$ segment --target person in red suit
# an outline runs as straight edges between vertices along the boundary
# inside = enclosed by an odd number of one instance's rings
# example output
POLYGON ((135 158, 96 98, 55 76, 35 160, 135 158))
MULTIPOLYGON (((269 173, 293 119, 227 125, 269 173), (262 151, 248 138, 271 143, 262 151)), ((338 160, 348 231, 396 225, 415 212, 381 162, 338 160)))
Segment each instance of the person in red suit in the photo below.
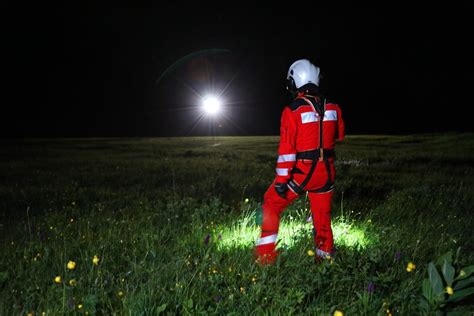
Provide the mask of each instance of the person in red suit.
POLYGON ((315 234, 314 238, 316 258, 325 258, 333 255, 333 238, 330 215, 335 175, 334 160, 335 156, 334 149, 336 140, 343 140, 345 133, 340 106, 328 100, 319 91, 320 75, 320 69, 306 59, 296 60, 290 67, 287 76, 287 89, 293 94, 294 99, 291 103, 284 107, 281 118, 280 139, 276 169, 276 178, 265 193, 262 211, 261 235, 256 244, 256 251, 257 261, 263 264, 273 263, 278 255, 276 246, 281 213, 299 196, 307 192, 309 197, 315 234))

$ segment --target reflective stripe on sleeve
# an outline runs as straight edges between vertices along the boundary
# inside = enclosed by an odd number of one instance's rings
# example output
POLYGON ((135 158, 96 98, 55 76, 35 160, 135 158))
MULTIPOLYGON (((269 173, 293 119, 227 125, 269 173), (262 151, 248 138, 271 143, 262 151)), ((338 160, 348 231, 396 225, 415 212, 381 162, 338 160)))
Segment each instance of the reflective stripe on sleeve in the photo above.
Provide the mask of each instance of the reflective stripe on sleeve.
POLYGON ((277 234, 272 234, 274 235, 271 235, 258 239, 256 243, 257 246, 266 244, 275 243, 277 239, 277 234))
POLYGON ((276 168, 276 172, 278 176, 288 176, 288 168, 276 168))
POLYGON ((279 155, 277 162, 278 163, 285 162, 289 162, 296 161, 296 154, 287 154, 283 155, 279 155))

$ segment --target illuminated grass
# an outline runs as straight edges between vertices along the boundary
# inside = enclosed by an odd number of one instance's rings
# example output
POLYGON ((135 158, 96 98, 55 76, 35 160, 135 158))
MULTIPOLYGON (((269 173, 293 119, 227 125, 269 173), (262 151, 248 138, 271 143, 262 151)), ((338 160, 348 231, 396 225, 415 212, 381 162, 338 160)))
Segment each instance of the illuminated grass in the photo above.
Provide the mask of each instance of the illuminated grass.
MULTIPOLYGON (((473 154, 473 134, 427 136, 353 136, 338 147, 337 183, 333 198, 333 229, 336 247, 335 260, 316 265, 310 251, 314 249, 312 226, 307 223, 309 200, 301 197, 284 213, 279 238, 283 254, 274 266, 262 267, 256 264, 253 249, 260 230, 255 224, 254 212, 274 175, 273 163, 279 137, 211 137, 144 139, 75 139, 4 141, 0 147, 0 244, 0 315, 158 315, 333 315, 336 309, 347 315, 387 315, 424 315, 420 302, 428 262, 451 250, 462 267, 474 263, 472 224, 474 199, 473 154), (417 268, 409 272, 405 269, 410 261, 417 268), (69 261, 77 263, 74 270, 66 268, 69 261), (94 256, 101 260, 94 265, 94 256)), ((474 309, 472 296, 465 301, 447 303, 440 314, 456 313, 469 316, 474 309)))
POLYGON ((332 226, 333 230, 333 235, 335 242, 336 246, 341 246, 353 249, 363 249, 370 245, 375 243, 376 239, 376 235, 369 235, 366 229, 353 223, 349 223, 342 220, 338 218, 334 221, 332 226))
MULTIPOLYGON (((221 237, 217 245, 217 248, 224 251, 234 249, 246 249, 254 247, 255 243, 259 236, 259 227, 255 225, 255 212, 244 214, 233 225, 229 226, 225 225, 218 227, 221 237)), ((368 233, 366 228, 355 223, 350 223, 340 218, 335 218, 332 223, 335 245, 339 247, 343 247, 353 249, 364 249, 375 242, 376 237, 368 233)), ((306 218, 296 218, 290 217, 290 219, 283 219, 280 225, 279 234, 278 248, 290 249, 299 242, 305 240, 312 240, 313 231, 313 227, 312 223, 306 222, 306 218)))

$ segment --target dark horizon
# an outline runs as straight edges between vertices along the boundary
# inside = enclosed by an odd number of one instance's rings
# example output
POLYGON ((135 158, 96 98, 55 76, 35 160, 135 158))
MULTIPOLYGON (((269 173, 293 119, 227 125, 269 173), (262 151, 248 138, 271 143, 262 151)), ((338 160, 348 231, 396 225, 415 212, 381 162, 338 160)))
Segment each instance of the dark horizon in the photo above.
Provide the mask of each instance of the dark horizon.
POLYGON ((340 104, 349 134, 401 134, 459 132, 473 132, 467 113, 474 66, 472 46, 473 12, 466 0, 457 7, 385 7, 373 8, 347 7, 335 9, 315 6, 297 10, 260 7, 198 9, 166 6, 151 8, 122 8, 83 4, 77 7, 67 3, 61 7, 11 8, 6 39, 7 54, 4 77, 8 83, 2 100, 2 138, 31 137, 155 137, 213 135, 277 135, 283 106, 292 99, 285 89, 287 68, 297 59, 308 58, 322 69, 323 76, 321 87, 327 96, 340 104), (223 93, 225 112, 213 121, 206 117, 199 123, 195 122, 201 114, 196 93, 203 95, 209 89, 223 93), (309 19, 307 12, 316 12, 309 19), (185 60, 180 58, 195 53, 185 60))

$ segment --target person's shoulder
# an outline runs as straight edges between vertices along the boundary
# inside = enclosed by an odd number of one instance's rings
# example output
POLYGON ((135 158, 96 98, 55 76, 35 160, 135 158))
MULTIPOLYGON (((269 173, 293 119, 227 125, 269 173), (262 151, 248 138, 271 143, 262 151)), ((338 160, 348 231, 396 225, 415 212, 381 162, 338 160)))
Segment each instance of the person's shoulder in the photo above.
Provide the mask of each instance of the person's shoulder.
POLYGON ((295 111, 299 109, 298 108, 302 106, 307 105, 307 103, 304 99, 300 98, 296 98, 285 107, 289 108, 291 111, 295 111))
POLYGON ((339 105, 338 101, 335 98, 331 97, 327 97, 326 95, 325 100, 327 105, 329 105, 329 104, 338 106, 339 105))
POLYGON ((326 106, 338 108, 340 108, 339 102, 335 99, 331 97, 326 97, 326 106))

